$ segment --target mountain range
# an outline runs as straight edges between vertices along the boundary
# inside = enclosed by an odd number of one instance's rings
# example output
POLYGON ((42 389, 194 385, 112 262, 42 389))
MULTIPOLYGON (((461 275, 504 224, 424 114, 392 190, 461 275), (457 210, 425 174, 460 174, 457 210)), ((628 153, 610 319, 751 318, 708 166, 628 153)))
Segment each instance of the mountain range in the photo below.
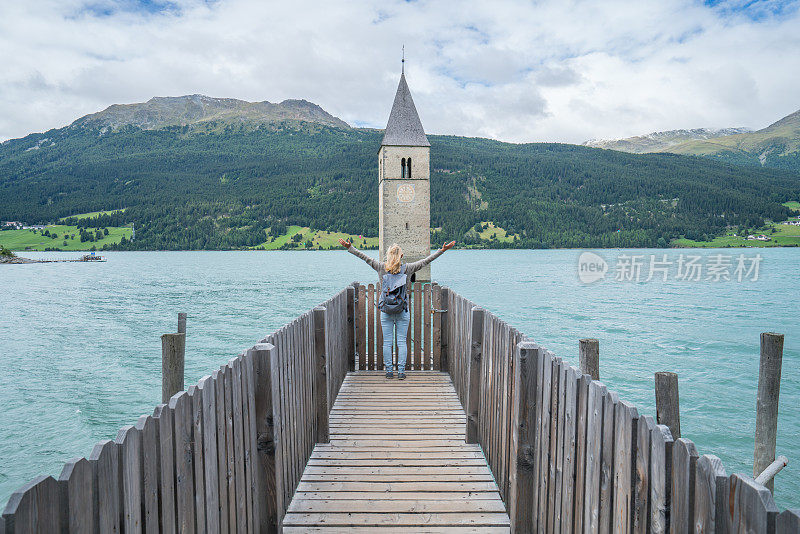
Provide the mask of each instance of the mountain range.
POLYGON ((266 101, 252 102, 228 98, 214 98, 203 95, 197 94, 179 97, 155 97, 144 103, 126 104, 115 104, 102 111, 82 117, 72 123, 69 127, 97 129, 103 132, 118 129, 124 126, 132 126, 146 130, 150 130, 174 126, 186 127, 193 131, 205 130, 222 125, 232 125, 253 126, 290 122, 305 122, 346 129, 351 128, 347 123, 329 114, 319 106, 304 100, 285 100, 277 104, 266 101))
POLYGON ((800 171, 800 109, 761 130, 753 131, 747 128, 673 130, 620 139, 586 141, 582 145, 634 153, 644 153, 663 152, 712 158, 740 165, 755 165, 800 171))
MULTIPOLYGON (((136 241, 121 243, 117 249, 224 249, 254 247, 284 232, 289 225, 367 236, 377 236, 377 154, 382 134, 381 130, 353 128, 313 103, 292 99, 277 104, 192 96, 156 98, 140 104, 120 105, 80 118, 68 126, 0 143, 0 219, 42 223, 81 213, 127 208, 102 217, 94 226, 136 225, 136 241)), ((754 165, 734 165, 714 160, 666 153, 636 154, 558 143, 513 144, 478 138, 431 135, 431 208, 434 245, 455 238, 461 245, 503 247, 660 247, 679 237, 698 240, 723 233, 730 226, 756 228, 768 220, 785 220, 792 213, 783 203, 800 199, 800 176, 795 172, 754 165), (488 224, 514 239, 484 240, 476 229, 488 224)))
POLYGON ((727 128, 719 129, 705 128, 673 130, 660 132, 654 132, 649 134, 619 139, 595 139, 583 142, 582 145, 598 148, 634 153, 646 153, 666 151, 673 147, 695 140, 706 140, 724 136, 752 132, 751 128, 742 127, 738 128, 727 128))

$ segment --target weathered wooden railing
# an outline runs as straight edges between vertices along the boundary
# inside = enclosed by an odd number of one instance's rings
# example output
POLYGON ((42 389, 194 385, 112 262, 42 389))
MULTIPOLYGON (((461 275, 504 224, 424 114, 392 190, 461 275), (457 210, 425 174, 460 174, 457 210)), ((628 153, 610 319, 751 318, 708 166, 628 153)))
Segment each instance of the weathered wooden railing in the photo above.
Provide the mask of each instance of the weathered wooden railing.
POLYGON ((98 443, 88 457, 68 461, 57 480, 49 476, 38 477, 12 495, 0 519, 0 534, 34 533, 185 532, 276 532, 316 442, 328 442, 328 413, 347 371, 353 344, 352 313, 353 291, 350 287, 277 331, 214 372, 155 408, 154 415, 142 416, 135 425, 122 428, 116 438, 98 443))
MULTIPOLYGON (((407 353, 406 370, 428 370, 441 368, 441 301, 442 297, 441 288, 438 284, 424 284, 417 282, 409 285, 409 301, 410 323, 406 338, 407 344, 407 353)), ((380 321, 380 313, 376 306, 379 296, 375 284, 366 285, 353 283, 356 292, 355 315, 355 356, 351 370, 380 370, 384 369, 383 358, 383 336, 380 321)), ((397 363, 396 343, 393 348, 393 364, 397 363)))
POLYGON ((520 334, 503 321, 447 288, 440 289, 447 312, 442 328, 442 357, 467 414, 467 440, 481 444, 511 517, 513 532, 571 532, 772 533, 800 532, 800 514, 797 510, 779 513, 769 490, 744 474, 727 475, 718 457, 708 454, 700 456, 690 439, 673 440, 667 426, 659 425, 603 385, 520 334))
MULTIPOLYGON (((68 461, 58 478, 38 477, 12 495, 0 519, 0 534, 70 532, 277 532, 316 442, 328 442, 328 414, 348 370, 382 368, 382 349, 374 287, 354 284, 266 338, 184 392, 180 392, 110 440, 99 443, 88 457, 68 461)), ((672 438, 667 427, 657 424, 604 386, 530 340, 502 320, 445 287, 416 284, 412 288, 409 368, 447 370, 467 415, 467 440, 481 445, 517 532, 666 532, 675 533, 754 532, 779 533, 800 532, 800 514, 796 511, 779 512, 768 489, 743 474, 727 475, 717 456, 699 455, 692 441, 672 438)))

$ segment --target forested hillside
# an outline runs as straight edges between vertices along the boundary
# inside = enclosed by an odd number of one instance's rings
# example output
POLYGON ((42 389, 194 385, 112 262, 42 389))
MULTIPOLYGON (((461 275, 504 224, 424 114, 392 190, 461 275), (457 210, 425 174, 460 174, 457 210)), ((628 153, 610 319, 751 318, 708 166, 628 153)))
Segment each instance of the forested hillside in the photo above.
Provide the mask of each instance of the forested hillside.
MULTIPOLYGON (((128 125, 113 131, 77 125, 0 144, 0 220, 47 222, 76 213, 127 208, 124 212, 104 216, 90 226, 136 225, 136 239, 115 246, 124 249, 225 249, 255 246, 292 225, 371 236, 377 235, 377 154, 382 132, 291 121, 261 125, 206 122, 202 131, 179 125, 147 130, 128 125)), ((501 247, 577 247, 664 246, 673 238, 699 239, 721 234, 727 226, 760 226, 764 219, 783 220, 791 213, 780 203, 800 199, 800 176, 793 172, 730 165, 704 159, 667 154, 638 155, 565 144, 509 144, 489 140, 431 135, 431 165, 433 242, 437 244, 453 238, 463 244, 477 243, 501 247), (492 221, 515 239, 482 243, 473 228, 482 221, 492 221)))

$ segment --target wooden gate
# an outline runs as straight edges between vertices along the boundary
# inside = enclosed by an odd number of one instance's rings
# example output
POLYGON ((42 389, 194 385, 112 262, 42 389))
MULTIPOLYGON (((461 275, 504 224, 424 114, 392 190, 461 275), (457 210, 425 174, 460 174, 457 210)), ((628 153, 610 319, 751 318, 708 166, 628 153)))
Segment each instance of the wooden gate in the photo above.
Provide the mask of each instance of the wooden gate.
MULTIPOLYGON (((407 347, 406 370, 441 370, 441 318, 442 309, 441 288, 438 284, 416 282, 409 285, 409 301, 410 323, 406 337, 407 347)), ((380 311, 377 307, 379 293, 374 283, 366 285, 354 283, 355 291, 355 370, 384 370, 383 350, 384 342, 380 319, 380 311)), ((397 364, 397 344, 395 339, 392 348, 392 363, 397 364)))

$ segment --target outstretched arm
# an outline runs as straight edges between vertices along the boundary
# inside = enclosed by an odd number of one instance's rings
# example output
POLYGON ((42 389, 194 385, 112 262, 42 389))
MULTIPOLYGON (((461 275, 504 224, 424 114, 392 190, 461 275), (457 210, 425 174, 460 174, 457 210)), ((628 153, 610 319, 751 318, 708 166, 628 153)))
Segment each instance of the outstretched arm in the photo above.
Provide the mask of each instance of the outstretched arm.
POLYGON ((351 243, 340 238, 339 241, 341 245, 345 248, 352 254, 366 262, 368 265, 379 273, 382 266, 381 262, 370 257, 361 251, 355 248, 351 243))
POLYGON ((406 265, 406 271, 409 275, 421 269, 430 263, 441 255, 447 250, 453 247, 456 241, 452 241, 442 246, 442 248, 431 254, 427 257, 423 259, 406 265))

